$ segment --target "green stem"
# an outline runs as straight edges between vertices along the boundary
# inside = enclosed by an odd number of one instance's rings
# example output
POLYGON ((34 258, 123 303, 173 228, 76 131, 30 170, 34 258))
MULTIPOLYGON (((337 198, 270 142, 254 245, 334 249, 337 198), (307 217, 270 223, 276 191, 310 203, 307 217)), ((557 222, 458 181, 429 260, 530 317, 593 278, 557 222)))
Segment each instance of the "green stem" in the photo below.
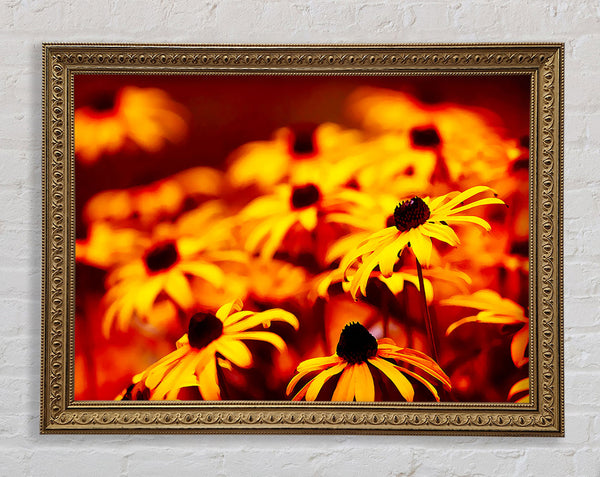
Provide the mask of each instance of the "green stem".
POLYGON ((433 359, 439 364, 439 356, 437 350, 435 339, 433 326, 431 317, 429 311, 426 297, 423 277, 422 268, 418 259, 416 259, 416 264, 419 282, 419 287, 422 298, 423 307, 424 319, 426 326, 428 336, 433 359))

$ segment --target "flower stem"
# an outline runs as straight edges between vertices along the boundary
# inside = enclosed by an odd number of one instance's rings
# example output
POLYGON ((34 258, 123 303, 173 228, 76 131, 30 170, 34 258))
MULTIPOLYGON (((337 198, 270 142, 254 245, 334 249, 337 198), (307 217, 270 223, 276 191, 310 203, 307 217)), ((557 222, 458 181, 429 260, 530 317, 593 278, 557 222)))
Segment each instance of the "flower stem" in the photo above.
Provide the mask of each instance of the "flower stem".
POLYGON ((430 346, 433 358, 439 365, 439 357, 436 345, 432 320, 430 315, 426 298, 423 276, 422 269, 419 260, 415 258, 419 282, 419 287, 423 305, 424 319, 426 326, 428 337, 430 342, 430 346))

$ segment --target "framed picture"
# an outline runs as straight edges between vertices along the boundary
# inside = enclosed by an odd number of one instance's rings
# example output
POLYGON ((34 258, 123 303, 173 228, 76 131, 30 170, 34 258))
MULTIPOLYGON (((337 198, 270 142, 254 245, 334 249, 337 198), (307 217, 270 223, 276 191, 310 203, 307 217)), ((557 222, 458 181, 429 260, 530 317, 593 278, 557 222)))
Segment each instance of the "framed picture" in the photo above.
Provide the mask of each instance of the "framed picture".
POLYGON ((563 436, 562 228, 563 45, 555 44, 348 46, 236 46, 49 44, 43 46, 43 260, 41 432, 261 432, 505 434, 563 436))

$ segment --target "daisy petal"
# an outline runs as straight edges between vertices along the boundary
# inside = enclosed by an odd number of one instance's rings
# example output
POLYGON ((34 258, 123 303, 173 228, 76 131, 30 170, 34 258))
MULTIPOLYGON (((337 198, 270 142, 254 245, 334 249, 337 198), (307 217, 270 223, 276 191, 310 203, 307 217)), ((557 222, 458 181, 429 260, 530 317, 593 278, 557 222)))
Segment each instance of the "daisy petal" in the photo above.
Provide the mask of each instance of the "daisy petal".
POLYGON ((474 196, 483 192, 489 191, 494 192, 492 189, 486 186, 475 186, 465 191, 460 193, 448 202, 436 208, 437 209, 431 212, 436 213, 442 213, 447 211, 451 209, 462 202, 474 196))
POLYGON ((348 365, 344 370, 339 380, 332 397, 331 401, 354 401, 354 381, 353 379, 355 367, 354 365, 348 365))
POLYGON ((271 332, 261 331, 255 331, 253 332, 242 332, 230 335, 227 336, 230 338, 240 340, 254 340, 267 342, 273 345, 278 351, 282 352, 286 350, 286 345, 284 340, 279 336, 271 332))
POLYGON ((446 225, 435 223, 436 224, 426 223, 421 226, 420 229, 422 233, 428 236, 444 242, 449 244, 453 246, 460 244, 460 240, 452 228, 446 225))
POLYGON ((366 402, 370 402, 374 401, 375 397, 374 383, 373 378, 367 364, 365 362, 355 365, 355 375, 354 380, 355 388, 354 392, 357 401, 366 402))
POLYGON ((525 326, 517 332, 514 336, 511 342, 511 355, 513 362, 517 367, 521 367, 526 364, 529 360, 528 356, 525 353, 529 340, 529 331, 528 326, 525 326))
POLYGON ((272 321, 286 322, 295 328, 293 329, 298 329, 299 323, 296 317, 292 314, 282 309, 275 308, 263 312, 257 313, 228 327, 226 331, 230 334, 235 333, 249 329, 259 325, 265 327, 269 327, 272 321))
POLYGON ((193 296, 191 288, 187 279, 178 271, 174 270, 167 275, 164 288, 166 293, 183 309, 189 309, 193 304, 193 296))
POLYGON ((380 370, 390 379, 407 402, 412 402, 414 398, 414 391, 413 387, 406 377, 392 364, 385 360, 378 357, 369 359, 369 363, 376 367, 380 370))
MULTIPOLYGON (((529 379, 528 377, 518 381, 518 382, 513 385, 509 391, 507 398, 510 399, 515 395, 522 392, 529 391, 529 379)), ((528 395, 527 398, 529 397, 528 395)))
POLYGON ((207 364, 199 377, 199 389, 203 399, 216 401, 221 399, 220 390, 218 383, 216 364, 216 359, 212 359, 207 364))
POLYGON ((432 243, 430 238, 422 234, 419 229, 411 229, 408 233, 407 237, 410 242, 411 248, 415 256, 421 264, 427 267, 429 266, 431 256, 432 248, 432 243))
POLYGON ((412 377, 420 382, 427 387, 427 388, 433 395, 438 403, 440 400, 438 393, 435 387, 428 381, 423 377, 418 374, 411 371, 403 367, 399 366, 398 365, 398 369, 402 372, 412 377))
POLYGON ((181 389, 181 379, 186 382, 189 382, 189 378, 193 373, 195 369, 197 361, 201 358, 201 353, 189 356, 185 356, 177 362, 176 366, 172 368, 169 372, 165 374, 160 382, 151 394, 151 399, 156 400, 162 400, 169 391, 181 389))
POLYGON ((297 368, 297 372, 309 372, 318 369, 320 369, 331 366, 331 365, 341 363, 342 359, 335 355, 332 356, 320 357, 309 359, 300 363, 297 368))
POLYGON ((201 278, 215 286, 217 288, 221 288, 224 283, 225 276, 222 270, 218 266, 209 263, 195 262, 187 262, 179 265, 179 269, 184 272, 195 276, 201 278))
POLYGON ((445 218, 446 223, 473 223, 480 226, 487 231, 491 231, 491 227, 489 223, 483 219, 473 216, 450 216, 445 218))
POLYGON ((243 342, 233 339, 228 336, 223 336, 215 342, 215 351, 220 353, 227 359, 237 366, 243 368, 247 368, 251 366, 253 362, 252 355, 249 349, 243 342))
POLYGON ((409 240, 407 234, 403 233, 390 245, 386 247, 382 253, 379 260, 379 266, 382 274, 386 277, 392 276, 393 272, 393 268, 397 261, 399 255, 407 244, 409 240))
POLYGON ((457 208, 455 208, 446 213, 447 217, 479 206, 495 204, 501 205, 505 205, 504 201, 498 198, 485 198, 487 199, 482 199, 465 205, 457 208))
POLYGON ((269 233, 269 236, 262 249, 260 255, 261 259, 266 260, 271 259, 280 246, 284 238, 297 219, 292 215, 277 222, 272 228, 269 233))
POLYGON ((243 302, 238 299, 234 301, 226 304, 220 307, 217 311, 215 315, 219 319, 224 322, 226 318, 230 316, 233 313, 239 311, 243 308, 243 302))
POLYGON ((342 363, 334 366, 328 369, 323 371, 319 374, 309 383, 308 388, 306 392, 306 401, 314 401, 317 397, 321 389, 326 382, 332 377, 340 373, 347 365, 346 363, 342 363))
POLYGON ((229 327, 233 324, 245 319, 255 314, 255 312, 251 311, 240 311, 230 315, 225 318, 223 323, 225 327, 229 327))

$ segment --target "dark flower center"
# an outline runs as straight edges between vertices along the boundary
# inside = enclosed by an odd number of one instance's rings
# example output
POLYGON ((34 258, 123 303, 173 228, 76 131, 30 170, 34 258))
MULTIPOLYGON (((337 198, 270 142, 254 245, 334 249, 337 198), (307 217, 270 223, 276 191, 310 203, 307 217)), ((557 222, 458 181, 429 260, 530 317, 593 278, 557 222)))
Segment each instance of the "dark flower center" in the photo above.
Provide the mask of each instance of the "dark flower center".
POLYGON ((529 136, 525 135, 520 138, 519 141, 520 146, 524 148, 529 149, 530 145, 530 141, 529 136))
POLYGON ((362 324, 355 322, 346 325, 342 331, 340 337, 336 350, 337 355, 350 363, 360 363, 365 362, 376 355, 378 347, 377 341, 362 324))
POLYGON ((514 162, 512 166, 512 170, 513 172, 522 171, 528 171, 529 169, 529 160, 528 155, 524 157, 519 159, 514 162))
POLYGON ((291 145, 291 149, 294 154, 301 155, 313 155, 316 151, 316 141, 315 136, 316 124, 303 124, 301 125, 296 125, 293 129, 293 136, 291 145))
POLYGON ((425 223, 430 218, 430 210, 426 203, 420 198, 415 196, 414 198, 400 203, 396 207, 394 211, 394 222, 399 231, 403 232, 413 228, 415 228, 425 223))
POLYGON ((169 241, 157 245, 148 251, 145 256, 144 260, 149 271, 153 273, 163 271, 171 267, 178 261, 179 257, 175 242, 169 241))
POLYGON ((91 103, 92 108, 96 111, 100 112, 104 112, 112 110, 115 106, 116 102, 116 98, 114 94, 109 92, 102 92, 94 97, 91 103))
POLYGON ((306 184, 308 185, 294 187, 291 197, 291 204, 293 209, 299 209, 307 207, 312 205, 319 201, 321 194, 317 186, 313 184, 306 184))
POLYGON ((410 132, 410 136, 413 147, 428 148, 433 148, 439 146, 441 143, 441 139, 436 129, 432 127, 417 128, 413 128, 410 132))
POLYGON ((352 179, 351 179, 344 185, 348 188, 356 190, 360 190, 360 185, 356 179, 354 178, 352 179))
POLYGON ((200 349, 205 347, 213 341, 221 336, 223 332, 223 325, 222 321, 212 314, 200 312, 191 317, 188 330, 188 337, 190 346, 200 349))

